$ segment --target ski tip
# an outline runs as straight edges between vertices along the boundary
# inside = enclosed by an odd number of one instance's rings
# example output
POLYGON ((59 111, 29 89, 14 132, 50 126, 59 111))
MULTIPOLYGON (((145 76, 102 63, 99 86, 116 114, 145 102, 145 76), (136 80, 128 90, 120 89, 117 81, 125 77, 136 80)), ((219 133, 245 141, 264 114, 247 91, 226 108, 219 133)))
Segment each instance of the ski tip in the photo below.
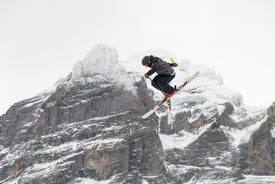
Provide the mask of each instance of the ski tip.
POLYGON ((194 73, 192 77, 193 78, 195 78, 199 76, 200 72, 198 71, 194 73))
POLYGON ((198 71, 193 75, 197 76, 201 73, 198 71))
POLYGON ((198 71, 194 73, 187 81, 187 83, 191 82, 193 80, 197 77, 199 77, 197 76, 201 73, 198 71))

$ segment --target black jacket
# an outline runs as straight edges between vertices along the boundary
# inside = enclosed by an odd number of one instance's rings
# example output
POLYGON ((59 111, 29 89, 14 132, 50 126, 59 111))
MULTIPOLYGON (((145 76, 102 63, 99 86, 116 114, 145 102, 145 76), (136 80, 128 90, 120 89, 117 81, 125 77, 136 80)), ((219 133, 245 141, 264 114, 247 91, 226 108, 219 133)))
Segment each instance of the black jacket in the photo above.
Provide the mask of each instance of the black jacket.
POLYGON ((151 64, 150 62, 149 67, 152 69, 147 72, 148 76, 152 75, 155 72, 161 75, 173 75, 174 73, 174 69, 172 68, 173 64, 170 64, 157 57, 151 56, 150 57, 151 64))

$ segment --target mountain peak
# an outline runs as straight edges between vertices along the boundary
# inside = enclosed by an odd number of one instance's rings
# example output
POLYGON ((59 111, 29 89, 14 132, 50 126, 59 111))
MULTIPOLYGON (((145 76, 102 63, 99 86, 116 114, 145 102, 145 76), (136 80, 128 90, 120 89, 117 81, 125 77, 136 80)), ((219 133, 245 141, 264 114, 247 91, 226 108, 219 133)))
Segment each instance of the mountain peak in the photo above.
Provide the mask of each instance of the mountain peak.
POLYGON ((135 92, 136 90, 133 84, 135 83, 135 79, 129 75, 119 63, 118 59, 118 55, 116 49, 107 46, 103 44, 97 44, 87 55, 84 59, 76 63, 73 67, 71 80, 75 81, 84 77, 86 77, 94 75, 101 75, 108 79, 109 80, 113 81, 125 86, 127 90, 131 90, 131 91, 135 92))
POLYGON ((73 78, 81 78, 81 77, 97 73, 108 75, 112 74, 117 70, 121 70, 118 63, 118 55, 115 49, 106 46, 102 44, 98 44, 90 51, 84 59, 76 63, 73 68, 72 75, 73 78))

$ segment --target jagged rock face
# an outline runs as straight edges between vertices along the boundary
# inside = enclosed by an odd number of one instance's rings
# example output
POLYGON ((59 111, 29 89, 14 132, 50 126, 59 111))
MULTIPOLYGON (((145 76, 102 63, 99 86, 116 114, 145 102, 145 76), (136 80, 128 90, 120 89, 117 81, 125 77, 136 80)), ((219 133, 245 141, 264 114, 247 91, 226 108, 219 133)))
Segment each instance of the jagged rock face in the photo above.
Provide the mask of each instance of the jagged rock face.
POLYGON ((263 123, 259 130, 258 130, 254 133, 250 139, 249 146, 250 161, 252 162, 252 169, 251 173, 256 174, 262 174, 264 175, 269 174, 273 174, 274 172, 273 162, 271 157, 272 153, 272 140, 270 130, 270 123, 268 120, 264 123, 263 123))
POLYGON ((270 108, 268 110, 268 114, 270 117, 271 118, 274 120, 275 118, 275 101, 270 108))
POLYGON ((134 94, 120 86, 106 79, 91 83, 75 83, 69 87, 65 84, 59 85, 58 89, 52 94, 47 96, 40 96, 20 102, 12 106, 9 110, 1 119, 0 146, 1 146, 0 179, 1 183, 11 182, 28 183, 73 183, 79 178, 92 178, 96 180, 105 180, 114 177, 113 182, 140 183, 143 177, 152 176, 149 180, 162 180, 163 172, 162 146, 156 130, 158 121, 156 117, 143 121, 141 117, 145 109, 152 106, 153 102, 147 93, 147 89, 144 82, 136 82, 138 94, 134 94))
MULTIPOLYGON (((242 144, 237 149, 232 143, 232 138, 223 130, 240 131, 246 126, 243 123, 239 129, 238 124, 231 116, 234 111, 233 105, 228 102, 224 104, 224 109, 222 113, 216 113, 208 119, 202 114, 194 122, 188 122, 188 119, 193 115, 189 110, 176 114, 176 115, 172 124, 168 125, 166 120, 166 116, 161 116, 160 126, 161 132, 168 134, 173 134, 179 132, 177 136, 181 137, 180 132, 192 132, 196 133, 198 129, 211 124, 207 130, 196 138, 192 143, 185 147, 179 147, 165 150, 165 159, 168 169, 168 173, 174 173, 169 175, 170 181, 173 181, 177 183, 195 182, 203 182, 206 178, 209 182, 216 181, 223 183, 237 182, 236 180, 242 179, 243 177, 242 173, 246 174, 267 175, 274 175, 274 170, 275 146, 274 139, 271 134, 272 126, 275 122, 273 105, 268 111, 268 117, 254 133, 250 136, 250 140, 242 144)), ((258 116, 247 119, 246 127, 250 126, 263 119, 263 116, 258 116)), ((186 140, 180 139, 184 142, 186 140)))
MULTIPOLYGON (((183 111, 179 113, 176 114, 174 120, 172 124, 168 124, 167 117, 168 116, 162 116, 160 122, 160 129, 161 133, 170 134, 178 133, 179 132, 183 130, 191 132, 198 129, 199 128, 210 123, 216 122, 217 124, 231 127, 235 127, 238 125, 237 124, 230 116, 234 110, 234 108, 232 104, 228 102, 223 104, 224 108, 224 111, 220 114, 216 111, 211 114, 213 114, 210 118, 206 118, 206 116, 202 113, 201 112, 203 109, 199 110, 200 112, 192 112, 189 110, 183 111), (193 119, 192 123, 187 119, 193 119), (191 117, 196 117, 195 120, 191 117)), ((197 105, 196 103, 188 105, 187 105, 186 109, 190 109, 197 105)))
POLYGON ((273 137, 271 132, 275 123, 274 108, 274 104, 267 110, 268 117, 264 122, 259 128, 258 130, 253 133, 247 145, 242 145, 240 146, 242 153, 240 161, 240 167, 245 171, 243 172, 247 174, 268 175, 274 175, 275 173, 275 138, 273 137))
POLYGON ((223 130, 218 128, 214 128, 216 129, 211 129, 203 134, 195 141, 187 147, 185 149, 183 154, 181 154, 182 161, 180 162, 189 165, 196 166, 198 167, 203 166, 212 167, 217 166, 218 161, 220 165, 221 166, 225 166, 229 164, 230 166, 230 160, 225 161, 224 159, 228 159, 228 154, 231 147, 229 143, 228 139, 223 132, 223 130))
POLYGON ((165 159, 168 165, 171 165, 170 172, 175 172, 174 176, 174 180, 178 180, 179 183, 184 183, 189 182, 191 178, 195 181, 196 180, 203 180, 204 177, 208 179, 211 178, 214 180, 220 180, 236 178, 241 178, 241 173, 235 173, 238 169, 236 165, 235 159, 232 151, 232 147, 228 139, 223 130, 218 127, 211 127, 205 132, 195 141, 188 146, 182 149, 175 148, 170 150, 165 150, 165 159), (234 168, 231 170, 226 170, 227 167, 234 168), (180 168, 177 171, 174 167, 180 168))
MULTIPOLYGON (((231 182, 242 178, 242 173, 249 174, 274 174, 275 146, 271 132, 274 125, 274 105, 268 111, 269 118, 251 136, 248 143, 241 144, 238 149, 234 148, 230 142, 230 138, 225 132, 225 128, 237 128, 236 123, 230 116, 234 110, 233 105, 225 102, 223 113, 214 112, 210 119, 202 114, 194 122, 188 122, 189 118, 194 115, 191 111, 184 111, 175 115, 173 124, 165 124, 165 116, 161 118, 160 123, 156 116, 146 120, 139 119, 154 103, 148 93, 144 81, 136 82, 138 95, 128 91, 119 85, 101 77, 95 75, 89 77, 101 79, 93 83, 76 81, 69 88, 67 83, 59 85, 56 91, 50 95, 38 96, 18 103, 11 107, 7 113, 0 118, 0 149, 0 183, 16 182, 21 183, 78 183, 83 178, 90 178, 94 180, 107 180, 111 183, 141 183, 146 181, 150 183, 175 183, 180 184, 188 182, 194 183, 206 180, 231 182), (179 137, 182 130, 195 133, 199 129, 205 126, 209 127, 186 147, 163 150, 162 143, 156 130, 160 128, 160 133, 173 134, 177 133, 179 137)), ((197 104, 193 103, 190 108, 197 104)))

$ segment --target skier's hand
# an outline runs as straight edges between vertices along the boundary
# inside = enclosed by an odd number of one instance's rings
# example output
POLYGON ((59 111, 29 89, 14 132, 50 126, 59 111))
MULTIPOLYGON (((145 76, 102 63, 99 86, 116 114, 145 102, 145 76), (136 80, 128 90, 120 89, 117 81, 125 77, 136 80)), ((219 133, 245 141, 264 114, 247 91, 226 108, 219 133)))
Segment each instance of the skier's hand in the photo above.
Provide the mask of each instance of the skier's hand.
POLYGON ((149 78, 149 75, 146 73, 144 74, 145 78, 149 78))
POLYGON ((173 67, 177 67, 179 65, 177 63, 173 63, 173 67))

